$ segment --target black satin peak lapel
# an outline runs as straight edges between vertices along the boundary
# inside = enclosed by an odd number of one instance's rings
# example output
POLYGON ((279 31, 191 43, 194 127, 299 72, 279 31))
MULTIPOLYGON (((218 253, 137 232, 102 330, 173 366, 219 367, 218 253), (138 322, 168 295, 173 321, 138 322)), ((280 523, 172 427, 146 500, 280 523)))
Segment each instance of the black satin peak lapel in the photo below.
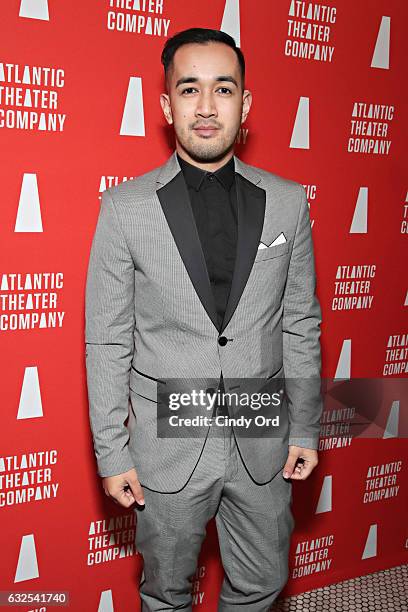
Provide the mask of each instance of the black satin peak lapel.
POLYGON ((156 191, 163 211, 181 257, 195 289, 208 315, 218 330, 218 322, 216 308, 204 255, 189 198, 189 195, 181 169, 172 180, 156 191))
POLYGON ((238 237, 234 270, 229 297, 221 328, 220 335, 225 330, 240 300, 253 265, 262 233, 264 219, 266 199, 266 191, 262 188, 258 187, 238 173, 236 173, 236 185, 238 216, 238 237))

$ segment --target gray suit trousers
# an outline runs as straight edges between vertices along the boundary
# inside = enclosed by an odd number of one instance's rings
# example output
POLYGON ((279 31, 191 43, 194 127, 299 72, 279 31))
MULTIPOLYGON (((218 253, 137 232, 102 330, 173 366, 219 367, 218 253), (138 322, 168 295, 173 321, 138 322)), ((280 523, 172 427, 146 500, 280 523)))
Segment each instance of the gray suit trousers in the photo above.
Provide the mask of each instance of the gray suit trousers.
POLYGON ((241 460, 232 429, 229 425, 211 430, 199 461, 186 486, 177 493, 160 493, 144 488, 145 506, 142 510, 137 509, 136 549, 144 558, 144 567, 139 586, 142 612, 183 609, 192 610, 191 587, 208 521, 215 516, 224 575, 218 606, 218 612, 267 612, 288 580, 288 559, 290 540, 295 523, 291 510, 292 494, 292 482, 283 479, 282 470, 267 484, 258 485, 250 478, 241 460))

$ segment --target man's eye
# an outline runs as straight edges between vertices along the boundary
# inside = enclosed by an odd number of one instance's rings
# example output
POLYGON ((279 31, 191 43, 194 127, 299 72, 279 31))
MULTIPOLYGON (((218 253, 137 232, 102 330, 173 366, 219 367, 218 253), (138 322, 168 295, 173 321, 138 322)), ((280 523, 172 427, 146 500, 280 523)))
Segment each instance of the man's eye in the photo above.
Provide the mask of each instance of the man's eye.
MULTIPOLYGON (((182 94, 191 91, 196 89, 192 87, 190 87, 182 90, 182 94)), ((217 89, 220 90, 225 90, 226 92, 231 93, 231 90, 229 88, 225 87, 221 87, 217 89)))

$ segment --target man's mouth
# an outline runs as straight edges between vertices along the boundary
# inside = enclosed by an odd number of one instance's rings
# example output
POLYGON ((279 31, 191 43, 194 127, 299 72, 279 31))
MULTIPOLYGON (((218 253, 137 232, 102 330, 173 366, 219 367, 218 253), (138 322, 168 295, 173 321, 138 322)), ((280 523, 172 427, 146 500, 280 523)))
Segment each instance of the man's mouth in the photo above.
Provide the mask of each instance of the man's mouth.
POLYGON ((218 130, 218 128, 214 126, 199 126, 193 129, 203 135, 210 135, 214 133, 218 130))

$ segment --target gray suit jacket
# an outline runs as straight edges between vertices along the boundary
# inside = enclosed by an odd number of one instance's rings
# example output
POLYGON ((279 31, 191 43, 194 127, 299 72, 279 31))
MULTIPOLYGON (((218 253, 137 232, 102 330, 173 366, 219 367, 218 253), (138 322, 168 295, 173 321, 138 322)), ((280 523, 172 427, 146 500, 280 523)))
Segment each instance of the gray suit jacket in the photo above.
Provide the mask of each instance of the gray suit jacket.
POLYGON ((157 390, 159 381, 170 378, 196 378, 218 380, 222 371, 224 379, 285 377, 287 426, 281 437, 237 438, 239 450, 250 477, 259 485, 269 481, 285 464, 289 443, 317 449, 322 405, 320 391, 320 334, 321 310, 315 291, 316 280, 309 211, 303 185, 245 163, 234 155, 238 210, 238 239, 233 280, 221 332, 217 328, 217 316, 209 278, 184 179, 175 151, 162 166, 104 191, 89 260, 85 300, 86 318, 85 327, 86 361, 90 421, 99 476, 111 476, 136 467, 142 486, 164 492, 174 492, 184 487, 201 455, 206 438, 158 438, 157 433, 157 390), (287 241, 258 250, 260 241, 269 246, 282 231, 287 241), (221 335, 230 340, 224 346, 217 341, 221 335))

